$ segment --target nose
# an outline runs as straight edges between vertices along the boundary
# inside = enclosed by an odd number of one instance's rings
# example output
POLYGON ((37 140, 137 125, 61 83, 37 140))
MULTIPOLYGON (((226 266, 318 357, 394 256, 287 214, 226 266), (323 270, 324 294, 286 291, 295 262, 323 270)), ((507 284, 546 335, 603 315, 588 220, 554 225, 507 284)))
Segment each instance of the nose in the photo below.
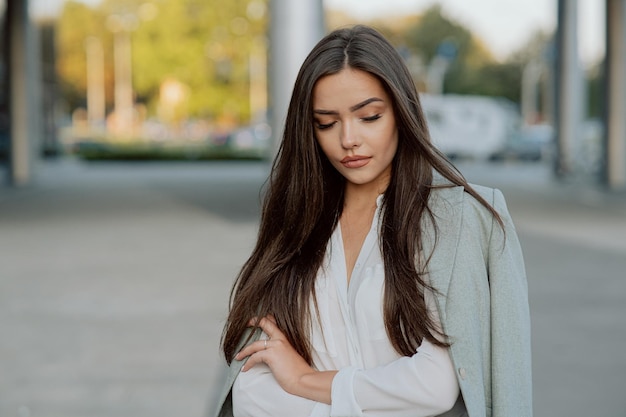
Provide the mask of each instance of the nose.
POLYGON ((355 148, 360 146, 360 140, 358 137, 357 131, 350 121, 344 121, 342 123, 340 135, 341 144, 344 149, 348 149, 355 148))

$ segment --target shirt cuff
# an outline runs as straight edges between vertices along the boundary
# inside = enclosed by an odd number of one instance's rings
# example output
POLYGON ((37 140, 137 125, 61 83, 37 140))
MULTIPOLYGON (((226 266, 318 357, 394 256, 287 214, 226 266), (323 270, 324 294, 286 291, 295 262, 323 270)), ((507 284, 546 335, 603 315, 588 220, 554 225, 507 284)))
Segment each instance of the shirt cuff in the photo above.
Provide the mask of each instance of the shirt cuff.
POLYGON ((340 370, 338 372, 333 378, 331 390, 331 417, 362 417, 363 415, 362 411, 359 405, 357 404, 354 392, 354 379, 355 375, 359 369, 355 367, 348 367, 340 370))
POLYGON ((330 405, 323 403, 317 402, 314 407, 313 410, 309 416, 310 417, 330 417, 330 412, 331 408, 330 405))

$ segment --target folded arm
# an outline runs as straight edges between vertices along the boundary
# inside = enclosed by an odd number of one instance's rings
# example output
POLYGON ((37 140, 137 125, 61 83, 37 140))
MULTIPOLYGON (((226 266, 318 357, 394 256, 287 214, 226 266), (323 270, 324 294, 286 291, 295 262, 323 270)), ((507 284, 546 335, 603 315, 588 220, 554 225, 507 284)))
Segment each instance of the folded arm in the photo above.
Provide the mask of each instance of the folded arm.
POLYGON ((452 363, 447 350, 425 340, 413 356, 400 358, 384 366, 369 369, 345 368, 339 371, 318 371, 310 367, 292 348, 270 318, 260 320, 259 325, 270 337, 270 341, 260 340, 249 345, 240 352, 236 359, 249 358, 241 372, 254 372, 265 365, 269 368, 276 382, 287 394, 312 401, 310 407, 312 411, 320 403, 330 404, 330 416, 355 416, 368 415, 401 417, 406 416, 426 416, 440 414, 452 408, 459 395, 459 389, 452 363))

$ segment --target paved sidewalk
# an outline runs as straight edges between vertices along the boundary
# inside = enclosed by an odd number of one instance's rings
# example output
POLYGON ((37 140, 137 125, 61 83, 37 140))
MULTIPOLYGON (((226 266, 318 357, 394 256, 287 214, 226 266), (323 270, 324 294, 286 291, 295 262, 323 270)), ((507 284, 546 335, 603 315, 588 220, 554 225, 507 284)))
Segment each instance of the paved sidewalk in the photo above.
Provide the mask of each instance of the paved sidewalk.
POLYGON ((462 163, 458 166, 471 182, 503 189, 510 210, 518 227, 532 234, 556 237, 571 242, 577 242, 596 249, 616 251, 626 253, 626 192, 611 192, 599 185, 586 181, 561 181, 554 179, 551 169, 547 164, 524 164, 518 163, 488 164, 462 163))
MULTIPOLYGON (((205 417, 216 391, 221 367, 218 346, 232 280, 254 245, 259 212, 259 191, 267 174, 267 164, 252 162, 165 163, 84 163, 68 160, 43 163, 34 186, 23 189, 0 188, 0 329, 0 416, 39 417, 205 417)), ((527 262, 533 321, 533 333, 536 417, 587 416, 626 417, 626 361, 623 354, 626 336, 626 198, 576 184, 564 186, 553 181, 547 168, 537 165, 460 165, 470 181, 502 188, 518 229, 527 262)))
POLYGON ((84 164, 68 162, 43 166, 36 186, 20 190, 0 189, 0 329, 0 416, 91 417, 160 417, 205 416, 221 361, 217 350, 231 283, 254 243, 258 213, 258 190, 265 175, 265 166, 233 163, 197 164, 84 164))

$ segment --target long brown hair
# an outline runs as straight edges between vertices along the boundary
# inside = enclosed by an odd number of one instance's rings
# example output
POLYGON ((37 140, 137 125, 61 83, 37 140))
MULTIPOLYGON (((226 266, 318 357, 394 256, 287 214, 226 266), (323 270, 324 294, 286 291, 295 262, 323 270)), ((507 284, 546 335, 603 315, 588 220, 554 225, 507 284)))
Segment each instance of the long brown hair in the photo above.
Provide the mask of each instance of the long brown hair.
POLYGON ((433 171, 437 172, 454 185, 461 185, 485 206, 500 220, 494 209, 469 186, 467 182, 442 153, 432 145, 416 89, 411 76, 401 57, 390 43, 374 29, 361 25, 334 31, 322 39, 313 49, 303 63, 296 80, 289 107, 281 143, 273 165, 264 200, 257 242, 252 254, 237 277, 231 293, 229 316, 222 336, 222 347, 226 359, 230 364, 251 318, 272 314, 294 348, 307 362, 311 363, 310 322, 310 300, 315 298, 314 283, 325 254, 327 244, 342 212, 345 180, 331 165, 321 150, 315 139, 312 100, 312 93, 317 80, 348 67, 365 71, 377 77, 392 99, 398 132, 398 148, 392 164, 391 178, 383 199, 383 213, 380 238, 385 272, 384 303, 384 318, 387 333, 395 350, 406 357, 413 354, 423 338, 442 346, 448 345, 444 335, 435 327, 428 313, 423 296, 424 289, 429 287, 423 278, 427 261, 415 262, 421 246, 422 218, 428 215, 434 224, 435 219, 427 204, 433 183, 433 171))

